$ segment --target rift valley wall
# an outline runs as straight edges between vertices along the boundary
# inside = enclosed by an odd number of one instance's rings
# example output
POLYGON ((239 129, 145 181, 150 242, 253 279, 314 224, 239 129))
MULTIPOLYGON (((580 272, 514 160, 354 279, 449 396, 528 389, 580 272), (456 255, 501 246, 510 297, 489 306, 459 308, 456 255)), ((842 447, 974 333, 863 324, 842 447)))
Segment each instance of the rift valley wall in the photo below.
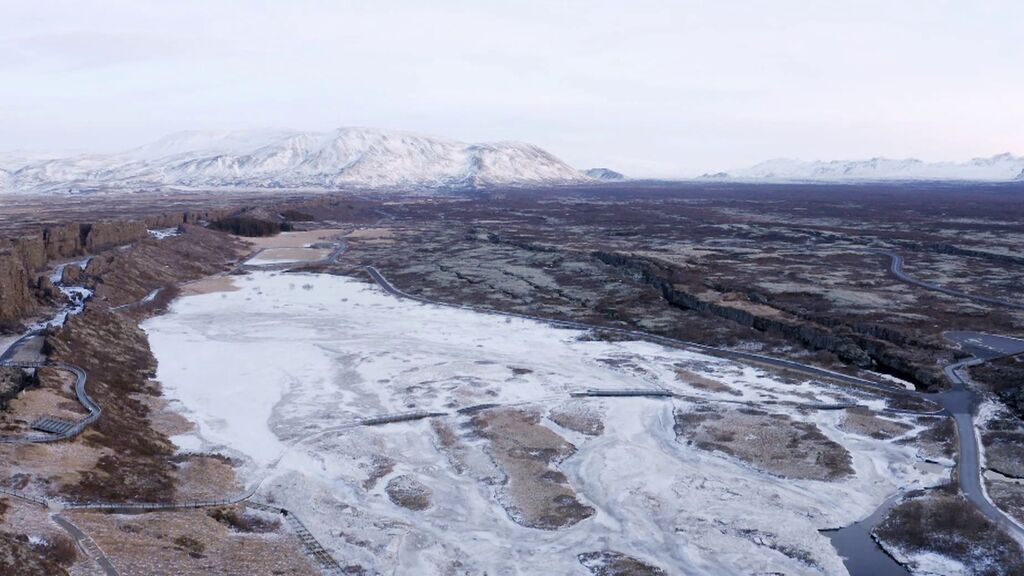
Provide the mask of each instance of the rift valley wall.
POLYGON ((131 243, 146 237, 148 228, 166 228, 220 216, 222 211, 183 211, 155 215, 137 219, 115 219, 84 223, 68 223, 43 227, 37 234, 10 238, 0 238, 0 328, 13 328, 24 318, 34 313, 40 305, 55 296, 46 267, 49 262, 95 253, 117 246, 131 243))
MULTIPOLYGON (((905 379, 923 388, 937 388, 943 385, 941 372, 910 357, 903 351, 909 343, 923 348, 929 345, 893 328, 871 324, 853 324, 823 315, 813 315, 781 306, 772 306, 792 317, 787 320, 758 314, 744 309, 707 301, 686 290, 684 285, 674 281, 674 269, 650 260, 620 253, 596 251, 593 256, 604 263, 637 274, 642 281, 658 290, 666 302, 672 305, 717 316, 763 332, 777 334, 813 349, 829 350, 844 362, 861 368, 877 370, 905 379)), ((747 297, 752 301, 768 305, 772 304, 765 296, 748 292, 747 297)))

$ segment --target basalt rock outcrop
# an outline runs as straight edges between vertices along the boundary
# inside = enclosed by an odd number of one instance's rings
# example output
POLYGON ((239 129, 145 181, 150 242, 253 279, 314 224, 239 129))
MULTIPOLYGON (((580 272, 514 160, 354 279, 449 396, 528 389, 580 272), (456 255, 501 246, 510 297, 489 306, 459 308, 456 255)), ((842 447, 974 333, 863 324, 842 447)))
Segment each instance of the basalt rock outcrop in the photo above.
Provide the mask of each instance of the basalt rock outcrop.
POLYGON ((126 244, 142 239, 148 235, 146 223, 141 221, 108 221, 89 224, 82 224, 82 250, 86 253, 93 253, 104 249, 126 244))
MULTIPOLYGON (((766 333, 776 334, 814 350, 827 350, 844 362, 857 367, 888 373, 926 388, 942 387, 941 375, 901 353, 900 346, 904 346, 912 339, 894 330, 866 325, 855 325, 819 315, 812 317, 779 307, 773 308, 791 315, 789 319, 757 314, 745 308, 709 301, 687 291, 683 285, 675 282, 675 271, 669 266, 647 259, 624 254, 597 251, 591 255, 605 264, 621 268, 659 291, 666 302, 674 306, 717 316, 766 333)), ((750 301, 771 305, 762 295, 754 295, 753 299, 747 296, 750 301)))
POLYGON ((22 390, 39 383, 35 372, 26 372, 17 368, 0 368, 0 411, 6 410, 10 401, 18 396, 22 390))
POLYGON ((28 280, 29 276, 21 260, 15 255, 8 252, 0 252, 0 325, 10 324, 31 313, 36 308, 36 301, 28 280))
POLYGON ((219 216, 220 212, 202 212, 183 211, 153 215, 139 219, 110 220, 87 223, 69 223, 46 226, 34 235, 0 239, 0 329, 13 329, 25 318, 37 312, 39 307, 55 294, 46 269, 48 263, 94 253, 137 241, 148 236, 148 229, 165 228, 196 222, 219 216))

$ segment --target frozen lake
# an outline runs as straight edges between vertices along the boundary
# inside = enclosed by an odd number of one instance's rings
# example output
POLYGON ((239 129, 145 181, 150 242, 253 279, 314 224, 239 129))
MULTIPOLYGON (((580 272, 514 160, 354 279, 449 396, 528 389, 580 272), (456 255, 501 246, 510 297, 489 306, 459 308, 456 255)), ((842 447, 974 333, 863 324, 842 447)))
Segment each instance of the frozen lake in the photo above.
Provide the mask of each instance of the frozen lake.
POLYGON ((451 571, 498 574, 589 574, 576 555, 612 549, 674 573, 699 574, 844 574, 842 561, 821 529, 838 527, 866 517, 893 492, 943 483, 948 469, 923 465, 916 448, 842 430, 843 411, 799 411, 784 402, 880 402, 807 383, 782 382, 758 369, 707 356, 640 342, 604 342, 585 338, 586 333, 528 321, 399 300, 364 282, 336 276, 258 272, 232 279, 239 290, 187 296, 176 301, 167 314, 145 321, 165 395, 198 426, 195 433, 175 439, 181 447, 219 452, 241 458, 247 485, 263 479, 259 496, 293 509, 340 561, 384 573, 444 574, 451 571), (761 409, 815 425, 849 452, 855 475, 838 481, 788 479, 766 473, 724 453, 706 451, 675 437, 675 412, 763 400, 780 402, 761 409), (551 469, 594 514, 554 531, 527 527, 497 444, 473 431, 472 416, 457 411, 483 403, 538 416, 538 424, 572 447, 551 469), (616 398, 570 399, 569 393, 587 388, 632 389, 657 386, 685 395, 685 399, 616 398), (414 509, 397 505, 386 487, 412 481, 429 495, 429 506, 414 509), (442 412, 439 418, 369 427, 357 425, 364 418, 410 411, 442 412), (601 433, 585 433, 563 426, 555 414, 579 414, 602 423, 601 433), (680 370, 696 379, 727 383, 729 392, 687 383, 680 370))

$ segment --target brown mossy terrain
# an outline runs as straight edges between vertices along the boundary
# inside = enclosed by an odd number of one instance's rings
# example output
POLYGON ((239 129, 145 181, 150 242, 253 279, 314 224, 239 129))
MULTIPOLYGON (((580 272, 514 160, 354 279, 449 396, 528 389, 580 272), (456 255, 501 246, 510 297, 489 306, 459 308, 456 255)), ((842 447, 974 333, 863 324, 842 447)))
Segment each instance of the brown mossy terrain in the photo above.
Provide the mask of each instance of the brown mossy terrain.
POLYGON ((986 490, 989 496, 996 505, 1019 522, 1024 524, 1024 481, 1010 481, 1000 479, 986 481, 986 490))
POLYGON ((548 418, 555 423, 566 429, 590 436, 600 436, 604 431, 603 415, 599 409, 584 401, 568 401, 551 409, 548 413, 548 418))
POLYGON ((989 431, 983 434, 982 438, 985 448, 985 466, 1006 476, 1024 480, 1024 430, 1018 429, 1013 431, 989 431))
POLYGON ((651 565, 631 556, 619 552, 607 550, 582 553, 577 556, 581 565, 588 569, 593 576, 666 576, 666 572, 660 568, 651 565))
POLYGON ((169 574, 195 576, 213 574, 241 576, 271 574, 282 576, 312 576, 319 573, 303 555, 295 539, 276 515, 230 507, 212 513, 202 510, 169 511, 151 515, 128 515, 75 512, 68 516, 94 539, 122 574, 169 574))
POLYGON ((225 235, 194 226, 185 226, 181 235, 161 240, 147 238, 127 248, 100 255, 93 259, 79 280, 95 286, 96 298, 84 314, 71 318, 63 328, 48 336, 47 345, 51 359, 80 366, 88 373, 88 392, 104 411, 103 416, 82 435, 79 441, 104 451, 94 469, 81 471, 77 483, 66 488, 66 495, 84 500, 141 501, 168 501, 175 497, 174 464, 169 460, 175 450, 166 437, 155 429, 150 419, 151 409, 145 398, 159 396, 159 386, 151 380, 157 367, 145 334, 138 326, 137 319, 152 312, 165 300, 156 300, 144 308, 116 311, 102 306, 136 303, 153 289, 164 287, 172 295, 175 283, 194 279, 223 270, 237 258, 241 244, 225 235))
POLYGON ((1013 413, 1020 419, 1024 419, 1024 355, 1020 355, 998 359, 969 369, 972 381, 996 394, 1013 413))
POLYGON ((69 538, 57 536, 38 544, 33 544, 26 535, 0 531, 0 574, 15 576, 53 576, 68 575, 68 568, 77 560, 77 548, 69 538))
MULTIPOLYGON (((0 574, 6 575, 45 576, 55 576, 67 574, 67 569, 74 563, 78 556, 76 545, 67 537, 57 534, 49 534, 33 542, 25 535, 0 530, 0 574)), ((0 525, 5 523, 9 506, 5 498, 0 497, 0 525)))
POLYGON ((950 489, 938 489, 911 497, 894 507, 887 516, 875 529, 873 534, 887 548, 894 549, 905 554, 934 553, 951 558, 963 564, 971 574, 982 576, 1010 576, 1024 573, 1024 549, 1012 538, 984 516, 970 503, 950 489))
POLYGON ((915 435, 897 439, 897 443, 916 446, 929 458, 943 458, 950 459, 954 457, 956 453, 957 440, 955 423, 950 416, 922 416, 915 419, 916 423, 925 427, 924 429, 915 435))
POLYGON ((481 412, 472 418, 471 423, 475 431, 489 441, 487 451, 506 475, 507 480, 499 495, 499 501, 517 523, 530 527, 552 530, 571 526, 595 514, 594 509, 579 502, 566 476, 556 469, 557 463, 575 453, 575 447, 553 431, 540 424, 539 412, 510 409, 502 409, 481 412))
POLYGON ((91 311, 70 320, 65 327, 49 337, 50 358, 79 366, 89 374, 87 388, 92 398, 104 409, 101 418, 84 432, 77 441, 92 447, 108 449, 108 453, 100 458, 95 469, 80 471, 81 479, 76 485, 63 488, 67 496, 84 500, 141 501, 168 501, 174 498, 173 467, 169 460, 175 449, 166 437, 154 431, 149 420, 149 407, 137 396, 156 396, 160 393, 157 385, 150 379, 156 371, 156 361, 149 349, 146 335, 131 317, 110 312, 91 311))
POLYGON ((236 507, 223 507, 207 510, 207 515, 237 532, 252 533, 265 533, 278 531, 281 526, 280 519, 268 517, 266 513, 253 513, 247 509, 236 507))
POLYGON ((980 426, 980 436, 984 449, 984 461, 987 493, 996 505, 1019 521, 1024 523, 1024 423, 1008 408, 991 414, 980 426))
POLYGON ((677 436, 704 450, 719 451, 739 459, 758 469, 781 477, 820 480, 838 480, 854 474, 851 457, 845 448, 826 437, 814 424, 795 420, 784 414, 773 414, 754 409, 741 408, 734 410, 675 412, 675 431, 677 436))
POLYGON ((397 505, 415 511, 427 510, 432 504, 432 491, 413 476, 409 475, 400 475, 394 477, 387 483, 385 491, 392 502, 397 505))
POLYGON ((733 388, 722 382, 693 372, 684 368, 680 367, 676 369, 676 374, 679 380, 693 387, 703 390, 720 393, 726 393, 737 396, 742 396, 742 392, 733 388))
POLYGON ((845 431, 871 437, 880 440, 889 440, 902 435, 910 431, 911 427, 906 423, 885 418, 865 407, 856 406, 846 410, 843 420, 839 427, 845 431))

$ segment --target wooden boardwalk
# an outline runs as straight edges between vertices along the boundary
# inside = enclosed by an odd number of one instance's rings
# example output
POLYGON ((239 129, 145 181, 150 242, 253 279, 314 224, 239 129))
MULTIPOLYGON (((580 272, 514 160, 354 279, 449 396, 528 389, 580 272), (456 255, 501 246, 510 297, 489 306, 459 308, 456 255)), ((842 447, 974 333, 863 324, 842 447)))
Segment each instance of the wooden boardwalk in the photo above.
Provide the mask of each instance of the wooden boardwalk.
POLYGON ((280 514, 285 517, 286 522, 299 540, 306 554, 312 558, 324 573, 332 576, 342 574, 342 567, 334 558, 320 543, 295 514, 286 509, 248 500, 246 506, 263 511, 280 514))

